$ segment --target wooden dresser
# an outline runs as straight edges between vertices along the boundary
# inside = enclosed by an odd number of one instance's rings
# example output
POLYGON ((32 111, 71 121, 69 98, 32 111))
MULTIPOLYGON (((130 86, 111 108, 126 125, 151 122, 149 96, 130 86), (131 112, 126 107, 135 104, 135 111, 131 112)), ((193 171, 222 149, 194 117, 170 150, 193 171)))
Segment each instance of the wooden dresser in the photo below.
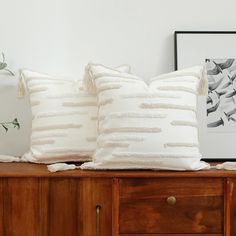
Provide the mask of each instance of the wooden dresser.
POLYGON ((48 172, 46 166, 42 165, 19 163, 0 163, 0 236, 48 236, 140 236, 175 236, 179 235, 186 236, 236 236, 236 171, 219 171, 213 170, 196 172, 138 171, 83 171, 79 170, 54 173, 48 172))

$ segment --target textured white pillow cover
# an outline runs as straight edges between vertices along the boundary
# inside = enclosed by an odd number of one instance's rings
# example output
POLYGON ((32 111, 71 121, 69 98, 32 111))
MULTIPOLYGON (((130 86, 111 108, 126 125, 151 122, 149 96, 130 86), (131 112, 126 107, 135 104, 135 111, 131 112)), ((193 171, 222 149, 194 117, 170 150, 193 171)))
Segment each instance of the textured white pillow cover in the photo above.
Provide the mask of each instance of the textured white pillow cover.
POLYGON ((202 67, 195 67, 185 70, 159 76, 151 79, 149 86, 139 77, 125 73, 118 72, 98 64, 91 64, 87 66, 85 80, 89 91, 97 92, 99 108, 98 114, 99 126, 99 135, 97 141, 97 149, 93 157, 93 162, 84 163, 81 167, 83 169, 157 169, 180 170, 196 170, 207 168, 208 164, 200 161, 201 155, 199 150, 198 127, 196 114, 197 104, 197 95, 207 93, 207 81, 205 71, 202 67))
MULTIPOLYGON (((50 76, 27 70, 23 70, 21 74, 24 81, 27 87, 30 97, 31 108, 33 117, 32 124, 31 146, 30 151, 24 154, 21 160, 39 163, 52 163, 70 161, 86 161, 91 160, 91 157, 96 147, 97 127, 97 100, 96 96, 90 95, 83 87, 82 81, 65 79, 50 76)), ((119 70, 129 72, 130 67, 125 65, 117 68, 117 72, 119 70)))

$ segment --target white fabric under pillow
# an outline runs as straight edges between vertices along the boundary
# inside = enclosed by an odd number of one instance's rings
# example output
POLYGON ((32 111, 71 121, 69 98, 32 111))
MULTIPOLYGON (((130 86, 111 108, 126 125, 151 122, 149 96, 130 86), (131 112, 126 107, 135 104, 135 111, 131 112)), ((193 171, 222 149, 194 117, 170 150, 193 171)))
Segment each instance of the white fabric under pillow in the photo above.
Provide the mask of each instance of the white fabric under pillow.
POLYGON ((152 79, 149 86, 139 77, 125 73, 118 72, 103 66, 90 64, 87 67, 90 76, 85 77, 85 82, 90 91, 97 92, 99 108, 98 116, 99 124, 99 133, 97 143, 97 149, 93 157, 93 162, 84 163, 81 167, 83 169, 157 169, 180 170, 196 170, 208 168, 208 164, 200 161, 202 156, 199 149, 198 128, 196 113, 198 94, 207 94, 207 81, 205 71, 202 67, 195 67, 185 70, 159 76, 152 79))
MULTIPOLYGON (((31 144, 30 151, 24 154, 21 160, 39 163, 51 163, 71 161, 86 161, 91 160, 91 157, 96 147, 97 129, 97 100, 96 96, 91 95, 84 89, 82 80, 79 81, 54 77, 27 70, 22 70, 22 77, 25 82, 30 98, 31 108, 33 117, 32 124, 31 144)), ((118 70, 129 72, 130 68, 129 66, 122 66, 116 69, 118 70)))

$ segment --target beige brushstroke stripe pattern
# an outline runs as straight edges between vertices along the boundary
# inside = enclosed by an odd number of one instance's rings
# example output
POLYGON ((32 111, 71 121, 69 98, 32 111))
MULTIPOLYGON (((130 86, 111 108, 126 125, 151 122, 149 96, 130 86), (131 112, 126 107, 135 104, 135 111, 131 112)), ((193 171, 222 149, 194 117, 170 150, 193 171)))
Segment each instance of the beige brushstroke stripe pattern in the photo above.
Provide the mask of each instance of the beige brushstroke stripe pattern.
POLYGON ((47 130, 62 129, 80 128, 83 126, 80 124, 56 124, 54 125, 47 125, 39 127, 33 127, 32 130, 35 131, 43 131, 47 130))
POLYGON ((167 93, 136 93, 132 94, 127 94, 121 95, 122 98, 129 99, 146 98, 177 98, 175 99, 181 98, 181 95, 177 94, 167 93))
POLYGON ((37 87, 39 88, 29 89, 29 91, 31 94, 35 93, 44 92, 48 90, 48 87, 37 87))
MULTIPOLYGON (((75 80, 71 80, 60 78, 62 77, 58 78, 59 79, 50 76, 46 76, 40 77, 42 75, 38 75, 36 76, 27 76, 27 79, 24 75, 24 80, 25 78, 27 82, 27 85, 32 81, 36 82, 39 81, 39 83, 47 81, 49 81, 53 83, 55 82, 56 83, 65 82, 66 84, 71 83, 75 83, 75 80)), ((24 72, 22 73, 24 74, 24 72)))
POLYGON ((98 81, 98 85, 100 86, 104 84, 115 83, 113 82, 120 83, 118 82, 127 83, 134 84, 138 82, 135 80, 121 79, 120 78, 116 79, 115 80, 111 82, 112 81, 105 79, 107 78, 102 78, 101 81, 98 81))
POLYGON ((191 94, 197 95, 197 91, 191 88, 186 87, 182 86, 159 86, 155 87, 159 90, 166 91, 175 91, 182 92, 180 91, 184 92, 193 93, 191 94))
POLYGON ((112 98, 108 98, 110 99, 104 99, 98 102, 98 106, 104 106, 110 104, 114 101, 112 98))
POLYGON ((165 143, 164 146, 165 148, 172 147, 192 147, 190 148, 194 147, 197 147, 198 149, 199 145, 195 143, 176 143, 178 142, 174 143, 175 142, 171 143, 165 143))
POLYGON ((31 106, 36 106, 40 105, 40 101, 36 101, 32 100, 30 102, 31 106))
POLYGON ((86 138, 87 142, 96 142, 97 138, 98 137, 88 137, 86 138))
POLYGON ((87 161, 90 159, 91 153, 84 153, 80 152, 79 154, 77 153, 58 154, 51 154, 53 153, 45 154, 34 154, 34 161, 35 163, 37 159, 37 163, 43 163, 50 164, 55 163, 55 161, 56 160, 57 160, 56 162, 65 162, 63 161, 67 160, 71 162, 78 162, 78 160, 83 161, 87 161))
POLYGON ((99 73, 99 74, 93 76, 93 80, 95 81, 99 79, 109 77, 110 81, 115 81, 116 77, 117 78, 122 80, 123 79, 129 79, 138 81, 144 83, 144 81, 138 77, 130 74, 122 74, 122 76, 118 75, 120 74, 103 73, 99 73))
POLYGON ((115 142, 110 142, 106 141, 108 142, 99 142, 99 147, 104 148, 125 148, 129 147, 130 144, 129 143, 115 142))
POLYGON ((153 127, 148 128, 144 127, 122 127, 120 128, 102 128, 101 131, 105 133, 121 132, 125 132, 138 133, 138 132, 143 133, 157 133, 161 132, 161 128, 153 127))
POLYGON ((187 121, 181 120, 175 120, 171 122, 171 125, 176 126, 191 126, 197 128, 198 128, 198 126, 196 122, 187 121))
POLYGON ((173 109, 184 110, 188 110, 196 112, 196 107, 192 106, 184 105, 171 104, 159 103, 142 103, 140 106, 140 108, 145 109, 173 109))
POLYGON ((92 116, 90 119, 93 121, 97 121, 98 120, 98 116, 92 116))
POLYGON ((65 83, 63 82, 62 82, 58 83, 60 82, 50 81, 47 82, 43 81, 37 81, 39 82, 34 82, 33 84, 32 81, 30 85, 28 85, 29 92, 30 91, 31 91, 42 87, 49 88, 49 86, 53 86, 54 84, 54 86, 61 85, 61 86, 65 83))
POLYGON ((72 107, 87 106, 97 106, 97 102, 93 101, 87 101, 83 102, 64 102, 63 101, 62 106, 68 107, 72 107))
POLYGON ((183 80, 177 80, 174 79, 170 80, 165 80, 161 82, 169 84, 167 83, 188 83, 192 84, 196 82, 195 80, 185 79, 186 80, 181 79, 183 80))
POLYGON ((89 113, 86 111, 78 111, 72 110, 74 111, 58 111, 46 112, 44 113, 42 112, 37 115, 37 118, 42 118, 53 117, 57 116, 56 117, 64 116, 79 115, 85 115, 89 113))
MULTIPOLYGON (((129 135, 122 134, 122 136, 112 136, 110 137, 109 135, 109 140, 112 141, 124 142, 129 141, 139 142, 144 141, 144 137, 146 136, 129 135)), ((105 139, 106 141, 106 138, 101 136, 98 139, 98 143, 100 142, 104 142, 105 139)))
POLYGON ((32 141, 32 143, 30 143, 34 146, 35 145, 39 145, 54 144, 55 142, 55 140, 35 140, 37 141, 32 141))
POLYGON ((45 85, 49 85, 62 84, 63 86, 64 82, 65 81, 50 80, 38 80, 36 81, 32 80, 28 82, 28 86, 29 88, 33 88, 35 86, 42 86, 42 84, 45 85))
POLYGON ((144 113, 138 112, 140 113, 136 112, 123 112, 118 113, 111 113, 109 116, 109 118, 113 119, 120 118, 166 118, 167 116, 166 114, 158 113, 144 113))
POLYGON ((66 153, 71 154, 73 153, 78 155, 78 153, 89 153, 94 150, 90 149, 76 148, 68 148, 70 147, 66 148, 66 147, 64 148, 52 148, 54 149, 47 148, 43 148, 43 149, 46 153, 53 154, 59 154, 66 153))
POLYGON ((109 85, 104 85, 100 87, 99 86, 98 93, 99 93, 110 90, 119 89, 122 87, 120 84, 113 84, 109 85))
POLYGON ((35 133, 31 135, 31 139, 34 140, 42 139, 46 138, 45 139, 49 138, 60 137, 67 137, 67 135, 64 131, 64 133, 60 132, 62 133, 56 132, 52 132, 54 133, 45 133, 47 134, 43 133, 35 133))
MULTIPOLYGON (((58 99, 73 98, 90 98, 91 100, 91 95, 89 94, 83 93, 85 94, 79 93, 81 94, 73 93, 75 94, 71 93, 67 93, 69 94, 64 94, 48 95, 47 98, 50 99, 58 99)), ((95 98, 94 99, 95 101, 95 98)))
POLYGON ((199 72, 189 71, 183 72, 182 70, 180 74, 180 71, 174 71, 176 72, 172 72, 168 74, 166 74, 152 78, 150 81, 151 82, 157 81, 161 81, 167 79, 176 79, 180 77, 182 78, 187 77, 193 77, 198 80, 200 80, 202 76, 202 72, 204 71, 199 72))

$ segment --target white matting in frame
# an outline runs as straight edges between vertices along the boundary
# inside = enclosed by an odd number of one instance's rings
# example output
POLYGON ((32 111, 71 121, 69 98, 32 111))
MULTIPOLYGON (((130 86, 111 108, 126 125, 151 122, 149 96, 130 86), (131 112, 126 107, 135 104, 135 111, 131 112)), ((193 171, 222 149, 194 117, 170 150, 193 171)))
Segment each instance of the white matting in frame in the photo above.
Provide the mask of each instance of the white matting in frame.
POLYGON ((176 46, 175 51, 175 69, 181 69, 192 66, 197 65, 202 65, 205 63, 205 59, 212 58, 216 58, 220 59, 225 58, 236 58, 236 32, 204 32, 198 31, 200 32, 194 31, 196 32, 177 31, 175 34, 175 42, 176 46))

